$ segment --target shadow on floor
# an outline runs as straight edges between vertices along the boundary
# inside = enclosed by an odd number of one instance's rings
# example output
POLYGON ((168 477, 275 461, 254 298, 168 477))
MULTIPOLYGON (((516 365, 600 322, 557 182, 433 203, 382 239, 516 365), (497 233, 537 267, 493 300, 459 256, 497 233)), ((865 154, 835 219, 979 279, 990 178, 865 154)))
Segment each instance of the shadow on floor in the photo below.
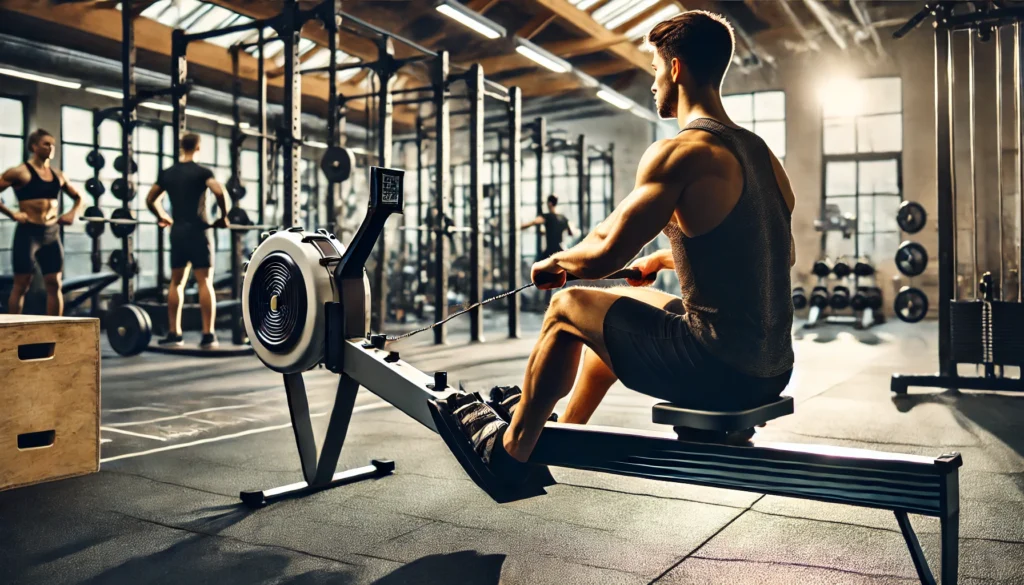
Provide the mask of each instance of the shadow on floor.
POLYGON ((1020 422, 1024 417, 1024 394, 1019 395, 973 392, 942 391, 926 393, 912 393, 904 395, 893 395, 892 400, 898 411, 906 413, 919 404, 934 403, 946 405, 955 412, 959 424, 964 428, 970 430, 972 426, 982 428, 1018 454, 1024 456, 1024 433, 1020 432, 1020 422))
POLYGON ((835 341, 841 333, 848 333, 860 343, 873 346, 882 344, 883 340, 872 330, 861 330, 855 329, 851 326, 823 323, 812 329, 806 329, 799 325, 793 328, 793 340, 799 340, 808 339, 817 343, 829 343, 835 341))

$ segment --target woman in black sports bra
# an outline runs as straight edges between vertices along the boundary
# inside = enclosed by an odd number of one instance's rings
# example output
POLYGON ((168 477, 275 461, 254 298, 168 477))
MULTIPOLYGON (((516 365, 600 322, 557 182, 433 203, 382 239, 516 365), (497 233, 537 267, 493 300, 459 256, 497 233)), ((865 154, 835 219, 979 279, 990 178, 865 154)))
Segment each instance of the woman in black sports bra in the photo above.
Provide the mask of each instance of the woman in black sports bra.
POLYGON ((59 226, 73 223, 81 206, 82 200, 76 189, 65 181, 62 175, 49 164, 55 149, 55 138, 44 130, 38 129, 29 136, 28 143, 32 156, 29 161, 7 170, 0 178, 0 192, 12 186, 18 202, 18 211, 12 211, 0 201, 0 212, 17 221, 12 248, 12 265, 14 273, 14 282, 8 302, 8 312, 21 313, 24 296, 30 286, 37 261, 43 274, 47 292, 47 312, 51 315, 62 315, 61 273, 63 266, 63 248, 60 240, 59 226), (75 201, 70 211, 58 216, 59 199, 62 189, 75 201))

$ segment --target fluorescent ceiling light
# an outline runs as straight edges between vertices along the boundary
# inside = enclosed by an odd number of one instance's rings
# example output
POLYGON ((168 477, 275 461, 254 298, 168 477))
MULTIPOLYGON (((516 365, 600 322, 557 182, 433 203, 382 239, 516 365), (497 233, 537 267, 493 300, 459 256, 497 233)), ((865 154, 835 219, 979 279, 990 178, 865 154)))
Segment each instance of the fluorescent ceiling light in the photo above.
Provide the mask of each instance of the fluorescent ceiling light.
POLYGON ((99 88, 90 87, 86 87, 85 90, 87 92, 112 98, 120 100, 123 99, 123 93, 119 91, 110 90, 99 88))
POLYGON ((558 73, 564 73, 572 69, 571 64, 538 46, 530 42, 523 39, 517 39, 518 46, 516 48, 516 52, 549 70, 558 73))
POLYGON ((600 23, 607 20, 629 6, 630 0, 611 0, 595 10, 592 14, 593 19, 600 23))
POLYGON ((446 16, 475 31, 489 39, 496 39, 506 35, 505 29, 499 25, 477 13, 472 11, 458 3, 449 0, 437 6, 436 10, 446 16))
POLYGON ((304 141, 303 145, 310 147, 325 149, 328 147, 328 144, 322 142, 316 141, 304 141))
POLYGON ((597 97, 622 110, 630 109, 634 105, 633 101, 607 87, 600 89, 597 93, 597 97))
POLYGON ((589 88, 596 88, 600 86, 600 82, 593 77, 581 71, 573 69, 573 72, 583 86, 589 88))
POLYGON ((584 11, 588 9, 597 4, 600 0, 579 0, 575 3, 577 8, 584 11))
POLYGON ((73 89, 78 89, 82 87, 81 83, 55 78, 4 68, 0 68, 0 74, 48 84, 73 89))
POLYGON ((625 38, 632 39, 646 35, 654 26, 662 21, 675 16, 681 12, 678 6, 670 5, 660 10, 647 19, 638 24, 624 33, 625 38))
POLYGON ((602 24, 611 31, 625 24, 630 20, 636 17, 646 10, 653 6, 659 0, 640 0, 619 13, 602 24))

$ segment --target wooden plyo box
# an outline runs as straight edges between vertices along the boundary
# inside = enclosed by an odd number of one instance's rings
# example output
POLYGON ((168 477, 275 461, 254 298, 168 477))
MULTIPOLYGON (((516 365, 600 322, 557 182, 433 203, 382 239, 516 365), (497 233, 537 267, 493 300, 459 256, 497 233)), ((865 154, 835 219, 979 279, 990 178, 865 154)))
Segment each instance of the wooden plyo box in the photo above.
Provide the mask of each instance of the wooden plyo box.
POLYGON ((99 320, 86 318, 63 318, 28 315, 0 315, 0 490, 96 472, 99 468, 100 374, 99 320))

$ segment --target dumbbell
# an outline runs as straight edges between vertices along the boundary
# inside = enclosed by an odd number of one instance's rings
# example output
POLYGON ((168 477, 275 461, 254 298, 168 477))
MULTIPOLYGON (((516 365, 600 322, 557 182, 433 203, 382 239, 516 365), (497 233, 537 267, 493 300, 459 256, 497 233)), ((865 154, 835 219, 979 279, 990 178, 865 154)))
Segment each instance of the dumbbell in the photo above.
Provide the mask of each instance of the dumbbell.
POLYGON ((819 309, 823 309, 829 306, 830 300, 830 295, 827 287, 820 285, 813 287, 809 301, 810 306, 819 309))
POLYGON ((862 311, 869 307, 869 287, 863 286, 858 286, 854 295, 850 300, 850 307, 855 311, 862 311))
POLYGON ((843 310, 850 306, 851 300, 850 292, 849 288, 843 285, 837 285, 833 288, 829 303, 830 307, 835 310, 843 310))
POLYGON ((881 309, 883 303, 882 292, 881 288, 875 286, 867 287, 867 307, 873 310, 877 310, 881 309))
POLYGON ((834 264, 832 268, 832 274, 839 279, 847 278, 852 272, 851 267, 845 258, 839 258, 834 264))
POLYGON ((801 310, 807 307, 808 303, 808 299, 806 295, 805 290, 801 285, 793 289, 792 294, 792 299, 794 310, 801 310))
POLYGON ((827 277, 832 271, 832 264, 829 258, 825 257, 814 262, 811 273, 820 278, 827 277))
POLYGON ((865 277, 875 275, 875 269, 865 257, 857 260, 856 264, 854 265, 853 274, 859 277, 865 277))

